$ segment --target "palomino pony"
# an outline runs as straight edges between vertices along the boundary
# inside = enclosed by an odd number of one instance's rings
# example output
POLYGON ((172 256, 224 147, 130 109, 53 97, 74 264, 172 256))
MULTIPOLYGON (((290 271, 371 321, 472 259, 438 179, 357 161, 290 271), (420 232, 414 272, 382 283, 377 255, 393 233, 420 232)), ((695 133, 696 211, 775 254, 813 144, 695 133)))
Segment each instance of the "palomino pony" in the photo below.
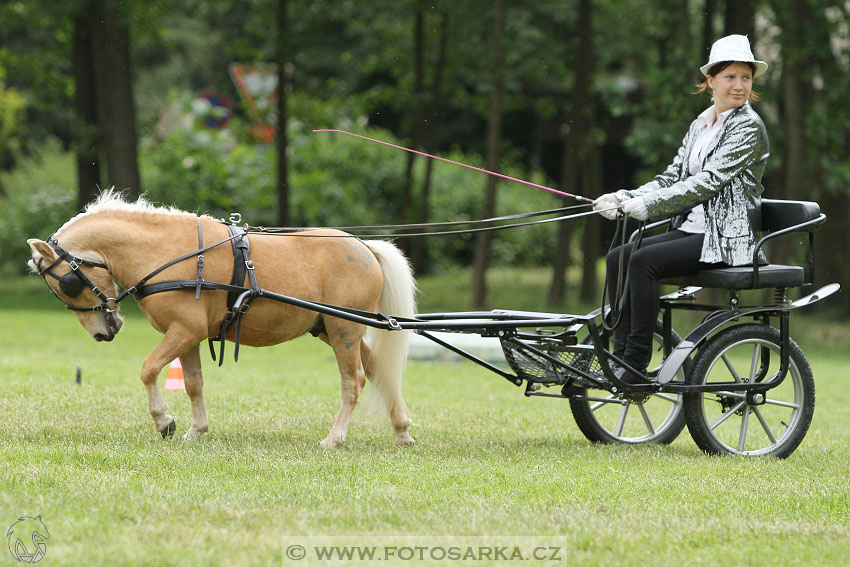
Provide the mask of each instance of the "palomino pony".
MULTIPOLYGON (((48 241, 28 239, 32 253, 31 268, 44 277, 49 287, 76 315, 84 328, 98 341, 111 341, 122 325, 117 303, 116 283, 130 292, 146 276, 179 257, 188 256, 152 277, 147 284, 168 280, 193 279, 229 283, 234 273, 235 249, 228 241, 228 226, 211 217, 157 207, 142 198, 131 204, 119 194, 109 190, 64 225, 48 241), (199 238, 206 246, 223 240, 223 244, 203 251, 204 261, 196 260, 199 238)), ((408 262, 393 244, 380 241, 364 242, 334 229, 318 229, 282 235, 249 234, 250 256, 254 264, 252 277, 263 290, 301 299, 370 312, 388 313, 403 317, 413 317, 415 284, 408 262)), ((407 355, 408 331, 374 330, 368 346, 363 340, 365 325, 261 297, 242 316, 239 341, 248 346, 268 346, 288 341, 311 331, 333 348, 340 374, 342 406, 322 446, 333 447, 345 441, 350 418, 367 377, 380 393, 400 445, 414 443, 408 432, 410 423, 402 396, 402 377, 407 355)), ((205 339, 217 336, 228 310, 227 291, 181 289, 146 295, 138 303, 152 326, 165 336, 142 364, 141 379, 147 390, 149 410, 157 430, 164 436, 172 435, 176 425, 156 384, 162 368, 179 357, 192 410, 192 421, 183 439, 193 439, 208 431, 199 346, 205 339)), ((233 342, 237 332, 231 326, 225 337, 233 342)))

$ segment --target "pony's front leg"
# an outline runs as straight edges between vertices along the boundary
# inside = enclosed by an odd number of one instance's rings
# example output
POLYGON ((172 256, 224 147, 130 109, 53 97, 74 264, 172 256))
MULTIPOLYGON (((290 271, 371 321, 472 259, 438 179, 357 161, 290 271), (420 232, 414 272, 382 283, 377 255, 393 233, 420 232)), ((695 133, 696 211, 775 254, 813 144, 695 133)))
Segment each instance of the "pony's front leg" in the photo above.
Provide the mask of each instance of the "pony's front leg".
POLYGON ((159 375, 164 367, 177 357, 194 346, 196 352, 200 341, 185 329, 173 326, 168 329, 163 339, 144 361, 142 365, 141 378, 148 394, 149 411, 153 419, 156 428, 164 438, 172 436, 176 428, 176 424, 172 416, 168 414, 168 407, 159 390, 157 383, 159 375))
POLYGON ((197 438, 208 431, 209 425, 203 395, 203 378, 198 344, 179 357, 183 369, 186 392, 190 400, 192 411, 192 420, 189 430, 183 435, 184 440, 192 440, 197 438))
POLYGON ((173 418, 168 412, 168 406, 161 394, 158 388, 158 376, 164 365, 152 360, 156 350, 145 359, 142 368, 141 379, 146 389, 148 398, 149 410, 154 422, 157 431, 165 438, 172 436, 176 429, 176 424, 173 418))

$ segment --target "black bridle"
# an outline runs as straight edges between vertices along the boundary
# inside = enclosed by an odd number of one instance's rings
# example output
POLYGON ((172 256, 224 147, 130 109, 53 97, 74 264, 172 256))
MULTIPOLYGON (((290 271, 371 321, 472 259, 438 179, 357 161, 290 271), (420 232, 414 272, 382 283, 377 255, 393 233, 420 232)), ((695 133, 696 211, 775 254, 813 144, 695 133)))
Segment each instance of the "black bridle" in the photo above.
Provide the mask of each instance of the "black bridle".
POLYGON ((39 264, 39 274, 46 278, 48 276, 58 280, 61 292, 71 298, 79 297, 87 286, 103 303, 90 307, 78 307, 65 301, 49 286, 52 292, 71 310, 81 312, 89 312, 102 311, 109 313, 117 312, 119 299, 109 297, 93 283, 81 268, 82 266, 110 270, 105 264, 88 260, 74 256, 59 246, 58 242, 51 237, 47 241, 59 257, 50 265, 42 269, 39 264), (52 271, 63 262, 68 264, 71 271, 60 277, 52 271))

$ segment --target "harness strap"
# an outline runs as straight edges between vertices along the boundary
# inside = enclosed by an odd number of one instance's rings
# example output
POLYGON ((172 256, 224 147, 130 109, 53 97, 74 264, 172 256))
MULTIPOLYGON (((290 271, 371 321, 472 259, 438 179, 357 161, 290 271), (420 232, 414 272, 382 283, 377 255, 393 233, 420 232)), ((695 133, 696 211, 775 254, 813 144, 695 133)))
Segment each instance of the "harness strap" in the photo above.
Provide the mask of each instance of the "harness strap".
MULTIPOLYGON (((200 293, 203 281, 203 276, 204 258, 203 254, 199 254, 197 258, 198 268, 198 276, 195 296, 195 300, 198 301, 200 297, 200 293)), ((201 218, 199 216, 197 220, 199 249, 203 249, 203 239, 201 218)))
POLYGON ((140 300, 150 295, 167 291, 186 290, 191 290, 199 288, 202 290, 217 290, 240 293, 245 288, 205 280, 199 283, 194 279, 186 279, 184 280, 171 280, 149 284, 140 289, 135 295, 136 299, 140 300))
POLYGON ((219 366, 223 366, 226 339, 226 335, 231 325, 236 324, 236 330, 234 340, 234 360, 238 362, 242 317, 249 308, 252 301, 263 294, 258 285, 254 271, 254 266, 250 256, 250 243, 245 232, 241 229, 233 225, 227 225, 228 230, 232 238, 231 242, 234 255, 234 268, 230 286, 228 286, 228 310, 221 324, 218 337, 207 339, 213 361, 217 359, 213 342, 220 341, 218 361, 219 366), (250 288, 246 289, 244 285, 246 273, 249 281, 250 288))

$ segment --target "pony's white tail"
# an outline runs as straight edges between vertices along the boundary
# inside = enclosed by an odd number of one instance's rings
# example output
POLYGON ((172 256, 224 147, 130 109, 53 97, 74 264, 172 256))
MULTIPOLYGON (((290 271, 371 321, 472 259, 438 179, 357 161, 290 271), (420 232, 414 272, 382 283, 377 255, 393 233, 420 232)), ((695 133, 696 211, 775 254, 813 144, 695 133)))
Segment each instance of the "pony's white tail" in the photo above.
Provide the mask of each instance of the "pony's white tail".
MULTIPOLYGON (((398 423, 403 422, 409 423, 406 407, 402 397, 402 380, 407 358, 410 331, 386 331, 369 328, 368 333, 368 341, 371 351, 371 372, 370 381, 380 393, 391 420, 398 431, 398 423)), ((379 312, 390 316, 411 317, 415 314, 415 301, 416 285, 409 262, 398 248, 390 242, 374 240, 364 242, 377 258, 383 272, 383 289, 379 302, 379 312)))

